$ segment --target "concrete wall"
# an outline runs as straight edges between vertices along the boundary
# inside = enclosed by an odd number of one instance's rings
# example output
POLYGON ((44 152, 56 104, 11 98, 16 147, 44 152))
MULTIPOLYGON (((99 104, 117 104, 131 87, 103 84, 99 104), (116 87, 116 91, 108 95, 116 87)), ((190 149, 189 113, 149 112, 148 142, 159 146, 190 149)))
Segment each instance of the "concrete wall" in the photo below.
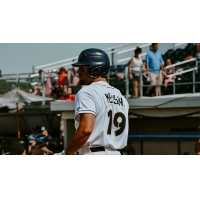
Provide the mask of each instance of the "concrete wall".
POLYGON ((144 139, 143 144, 141 144, 141 140, 136 140, 132 139, 132 143, 131 145, 135 150, 135 155, 141 155, 141 145, 144 145, 143 146, 142 154, 145 155, 178 155, 178 148, 180 152, 180 155, 182 155, 187 152, 188 153, 191 155, 196 155, 197 151, 197 140, 180 140, 180 150, 178 144, 178 140, 145 140, 144 139))
MULTIPOLYGON (((24 112, 20 111, 19 116, 19 121, 21 136, 22 137, 31 133, 32 133, 32 129, 35 125, 48 127, 47 128, 48 130, 50 135, 54 137, 58 137, 60 133, 60 128, 61 112, 57 111, 50 111, 50 106, 44 105, 46 106, 30 106, 24 107, 24 112)), ((0 136, 11 137, 18 137, 17 128, 17 114, 15 113, 0 113, 0 136)))
MULTIPOLYGON (((197 129, 200 123, 200 118, 167 118, 163 119, 155 118, 142 118, 140 119, 129 119, 129 134, 132 135, 198 135, 198 132, 191 129, 197 129), (178 131, 171 130, 175 128, 182 128, 189 131, 178 131)), ((145 140, 141 144, 141 140, 137 140, 131 139, 132 143, 131 145, 135 150, 136 155, 141 155, 141 145, 144 145, 142 150, 143 155, 177 155, 179 152, 181 156, 183 154, 186 152, 192 155, 196 155, 197 149, 197 139, 195 140, 188 139, 180 140, 178 145, 178 140, 170 139, 172 140, 157 140, 153 139, 149 140, 145 140)))
POLYGON ((196 131, 189 131, 179 132, 175 132, 172 130, 170 129, 179 128, 185 128, 189 129, 193 128, 193 129, 197 128, 200 124, 200 119, 198 118, 163 118, 165 119, 159 118, 137 118, 135 119, 129 119, 129 134, 132 135, 189 135, 189 134, 193 135, 197 135, 199 133, 196 131))
MULTIPOLYGON (((147 118, 145 119, 129 119, 129 123, 130 127, 129 132, 130 135, 197 135, 198 133, 193 131, 189 132, 174 132, 169 129, 174 128, 197 128, 200 122, 199 118, 176 118, 178 119, 173 118, 169 119, 153 119, 147 118)), ((141 153, 144 155, 176 155, 180 154, 181 155, 187 152, 191 155, 196 155, 197 139, 185 139, 179 141, 175 139, 158 139, 160 140, 153 139, 143 140, 143 142, 140 140, 131 139, 132 143, 131 145, 135 150, 135 155, 141 155, 141 153), (142 144, 142 150, 140 149, 142 144)), ((67 140, 64 142, 68 145, 72 138, 75 132, 74 123, 74 119, 68 119, 64 121, 66 122, 65 127, 67 131, 67 140)))

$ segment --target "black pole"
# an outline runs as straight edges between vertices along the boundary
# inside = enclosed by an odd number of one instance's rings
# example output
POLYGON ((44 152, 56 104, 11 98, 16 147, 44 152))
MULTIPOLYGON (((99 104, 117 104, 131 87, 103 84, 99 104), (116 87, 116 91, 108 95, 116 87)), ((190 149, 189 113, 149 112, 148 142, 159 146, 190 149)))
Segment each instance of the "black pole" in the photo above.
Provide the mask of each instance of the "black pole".
POLYGON ((143 155, 143 140, 141 140, 141 155, 143 155))
POLYGON ((180 140, 178 140, 178 155, 180 155, 180 140))
MULTIPOLYGON (((111 61, 112 65, 116 64, 114 62, 114 53, 112 53, 111 56, 111 61)), ((114 51, 114 49, 113 49, 110 51, 114 51)))

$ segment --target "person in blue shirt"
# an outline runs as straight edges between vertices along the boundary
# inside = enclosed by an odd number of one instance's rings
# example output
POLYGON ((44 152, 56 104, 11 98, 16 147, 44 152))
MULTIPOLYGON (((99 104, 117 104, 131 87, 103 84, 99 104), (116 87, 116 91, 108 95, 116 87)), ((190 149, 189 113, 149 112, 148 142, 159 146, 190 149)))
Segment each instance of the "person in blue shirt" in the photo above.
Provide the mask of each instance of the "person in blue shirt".
MULTIPOLYGON (((147 70, 151 70, 148 72, 147 71, 147 75, 150 76, 150 85, 157 85, 162 84, 162 74, 160 72, 160 68, 164 70, 164 61, 163 61, 161 53, 158 50, 158 43, 152 43, 152 50, 147 53, 146 58, 146 64, 147 70)), ((159 86, 155 86, 155 93, 157 97, 159 94, 159 86)), ((147 95, 149 96, 149 92, 152 88, 154 86, 149 86, 151 87, 148 87, 146 94, 147 95)))
MULTIPOLYGON (((43 153, 43 155, 46 155, 47 153, 50 154, 54 154, 54 152, 49 149, 53 139, 48 133, 48 132, 47 128, 43 126, 41 129, 41 134, 38 134, 36 138, 36 141, 32 143, 32 148, 33 150, 37 149, 36 150, 40 149, 43 153)), ((35 150, 34 152, 31 153, 35 154, 35 150)))

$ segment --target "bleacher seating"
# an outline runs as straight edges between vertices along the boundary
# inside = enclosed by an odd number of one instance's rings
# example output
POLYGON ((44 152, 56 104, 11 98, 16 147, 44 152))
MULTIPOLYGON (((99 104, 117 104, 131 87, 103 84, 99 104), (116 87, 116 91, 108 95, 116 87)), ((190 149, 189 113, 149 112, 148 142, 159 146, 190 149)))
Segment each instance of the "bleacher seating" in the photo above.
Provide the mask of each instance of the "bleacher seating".
MULTIPOLYGON (((191 43, 189 43, 184 49, 180 48, 176 49, 177 50, 171 49, 169 49, 166 53, 162 55, 164 61, 166 64, 166 61, 169 57, 172 61, 172 64, 177 62, 178 61, 183 61, 183 59, 194 54, 195 50, 195 44, 191 43)), ((190 66, 194 65, 194 62, 190 63, 188 63, 183 66, 190 66)))
MULTIPOLYGON (((193 56, 195 52, 195 44, 191 43, 190 43, 184 48, 170 49, 166 51, 166 53, 162 55, 163 59, 166 65, 166 61, 169 57, 172 61, 172 65, 178 61, 183 61, 186 57, 191 56, 193 56)), ((125 83, 124 79, 119 79, 121 78, 117 77, 117 73, 125 73, 125 67, 129 65, 130 61, 126 64, 122 65, 115 65, 110 67, 110 71, 109 75, 110 81, 109 79, 110 85, 111 85, 115 87, 121 91, 124 96, 125 94, 125 83)), ((180 83, 193 82, 193 72, 188 72, 190 73, 186 73, 181 76, 177 76, 175 80, 176 83, 180 83)), ((192 92, 192 84, 188 85, 186 85, 176 86, 176 93, 188 93, 192 92)), ((185 70, 195 66, 195 61, 191 62, 189 62, 180 66, 185 70)), ((133 93, 133 86, 132 81, 129 81, 129 94, 132 95, 133 93)), ((195 71, 196 82, 199 81, 200 83, 200 70, 196 73, 195 71)), ((145 77, 143 75, 143 84, 145 85, 149 85, 149 83, 145 77)), ((173 88, 172 84, 168 84, 170 92, 172 92, 172 88, 173 88)), ((200 85, 196 84, 196 90, 200 92, 200 85)), ((144 94, 147 88, 148 87, 143 87, 143 92, 144 94)), ((161 90, 163 90, 163 86, 162 85, 161 90)))

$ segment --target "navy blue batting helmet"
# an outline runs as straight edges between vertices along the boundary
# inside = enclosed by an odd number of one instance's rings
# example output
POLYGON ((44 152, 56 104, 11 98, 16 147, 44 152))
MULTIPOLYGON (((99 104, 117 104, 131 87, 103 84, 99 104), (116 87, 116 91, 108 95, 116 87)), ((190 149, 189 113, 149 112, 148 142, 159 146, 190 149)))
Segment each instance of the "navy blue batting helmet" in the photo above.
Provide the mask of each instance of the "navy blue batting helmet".
POLYGON ((90 48, 90 49, 83 50, 80 54, 78 58, 78 62, 77 62, 71 65, 75 67, 82 66, 89 66, 88 71, 89 76, 93 78, 95 78, 100 76, 109 72, 110 63, 108 55, 102 50, 94 48, 90 48), (97 70, 98 69, 100 70, 97 70))

